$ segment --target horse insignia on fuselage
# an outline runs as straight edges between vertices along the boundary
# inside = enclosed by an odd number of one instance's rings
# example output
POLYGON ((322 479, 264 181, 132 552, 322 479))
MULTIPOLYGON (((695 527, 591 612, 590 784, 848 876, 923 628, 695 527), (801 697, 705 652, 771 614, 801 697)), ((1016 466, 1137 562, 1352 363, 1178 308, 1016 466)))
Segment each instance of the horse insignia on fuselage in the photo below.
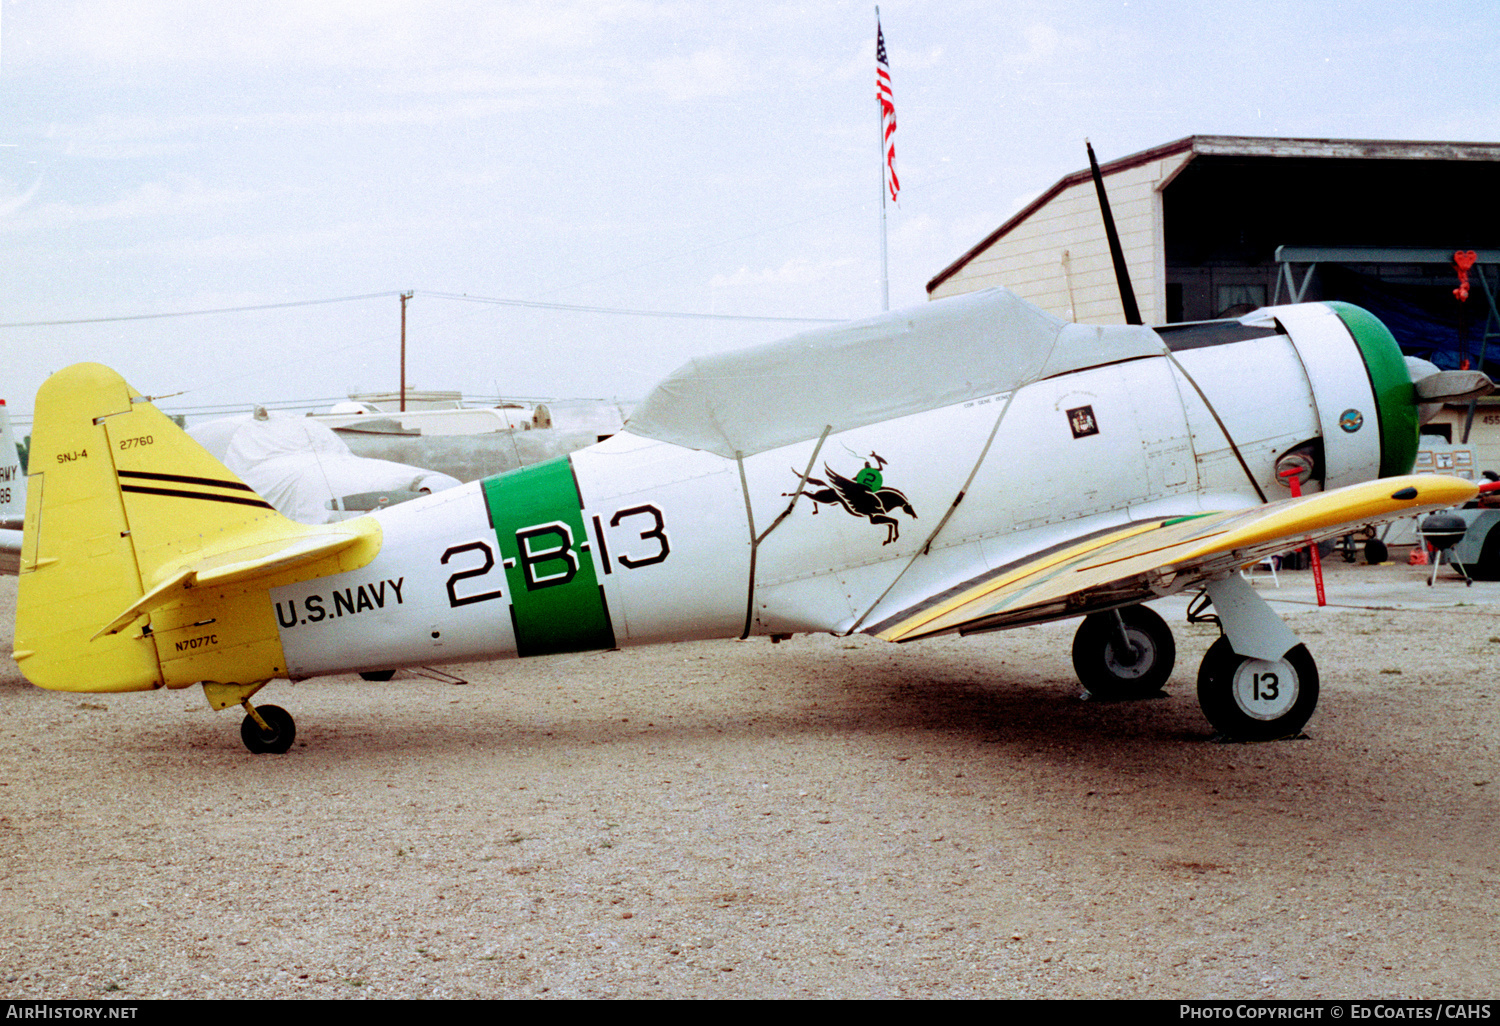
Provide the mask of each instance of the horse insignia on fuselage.
POLYGON ((917 516, 908 498, 899 490, 884 485, 882 472, 887 462, 873 451, 870 456, 879 466, 872 466, 868 459, 852 479, 838 474, 825 462, 825 480, 808 476, 806 484, 818 486, 817 490, 804 489, 796 493, 781 493, 785 495, 804 495, 813 501, 812 513, 817 514, 819 504, 837 504, 851 514, 887 528, 887 536, 883 544, 889 544, 899 539, 899 522, 889 514, 901 509, 915 520, 917 516))

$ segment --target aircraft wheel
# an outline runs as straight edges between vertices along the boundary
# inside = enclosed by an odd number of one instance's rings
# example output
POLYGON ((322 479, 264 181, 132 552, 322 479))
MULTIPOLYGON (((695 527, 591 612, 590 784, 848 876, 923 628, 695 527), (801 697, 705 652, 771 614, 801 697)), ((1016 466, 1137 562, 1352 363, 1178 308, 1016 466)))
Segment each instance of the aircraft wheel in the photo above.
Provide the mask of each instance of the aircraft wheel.
POLYGON ((1385 562, 1388 557, 1388 548, 1381 540, 1372 538, 1366 542, 1364 551, 1366 563, 1370 565, 1377 565, 1385 562))
POLYGON ((242 741, 250 752, 257 754, 283 754, 290 748, 295 740, 296 730, 292 716, 283 709, 273 705, 256 706, 257 712, 270 728, 269 732, 263 731, 253 718, 247 715, 242 722, 241 729, 242 741))
POLYGON ((1170 676, 1175 665, 1175 644, 1170 628, 1160 616, 1145 606, 1138 605, 1117 610, 1124 624, 1132 651, 1122 651, 1115 611, 1092 614, 1084 618, 1075 636, 1072 649, 1074 667, 1080 681, 1092 696, 1104 699, 1130 699, 1147 697, 1160 691, 1170 676))
POLYGON ((389 681, 394 677, 395 670, 379 670, 377 671, 363 671, 358 674, 363 680, 374 682, 382 682, 389 681))
POLYGON ((1221 735, 1236 741, 1266 741, 1296 736, 1309 720, 1318 702, 1319 684, 1316 664, 1304 645, 1298 644, 1277 661, 1266 661, 1235 654, 1227 637, 1220 637, 1208 650, 1199 670, 1198 695, 1203 714, 1221 735))

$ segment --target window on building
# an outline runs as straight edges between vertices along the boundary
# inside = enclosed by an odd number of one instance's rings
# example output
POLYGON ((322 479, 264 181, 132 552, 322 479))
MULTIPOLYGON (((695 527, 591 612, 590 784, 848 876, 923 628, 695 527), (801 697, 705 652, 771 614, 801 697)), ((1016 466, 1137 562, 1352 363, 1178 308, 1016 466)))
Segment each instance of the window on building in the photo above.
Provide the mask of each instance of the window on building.
POLYGON ((1235 285, 1218 285, 1215 290, 1217 312, 1213 315, 1218 318, 1240 316, 1266 305, 1266 286, 1262 284, 1239 284, 1235 285))

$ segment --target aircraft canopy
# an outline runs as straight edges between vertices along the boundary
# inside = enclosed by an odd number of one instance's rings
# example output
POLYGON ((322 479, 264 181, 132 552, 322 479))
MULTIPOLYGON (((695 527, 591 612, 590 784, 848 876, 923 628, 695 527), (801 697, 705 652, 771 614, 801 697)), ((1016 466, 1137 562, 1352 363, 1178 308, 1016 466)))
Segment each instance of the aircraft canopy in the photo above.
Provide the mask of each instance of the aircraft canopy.
POLYGON ((997 288, 930 302, 925 305, 835 327, 811 330, 771 344, 688 361, 657 386, 637 409, 626 427, 633 433, 734 459, 821 436, 826 426, 837 432, 1009 391, 1027 383, 1069 371, 1168 352, 1164 343, 1150 328, 1123 325, 1091 326, 1065 322, 1021 300, 1007 290, 997 288))

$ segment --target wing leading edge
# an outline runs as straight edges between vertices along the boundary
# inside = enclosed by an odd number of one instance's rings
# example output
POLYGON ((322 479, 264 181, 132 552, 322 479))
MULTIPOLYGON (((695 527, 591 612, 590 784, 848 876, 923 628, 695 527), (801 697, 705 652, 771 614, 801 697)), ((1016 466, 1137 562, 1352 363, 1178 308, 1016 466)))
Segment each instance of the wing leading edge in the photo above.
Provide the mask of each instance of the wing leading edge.
POLYGON ((1170 594, 1197 583, 1235 571, 1262 558, 1306 542, 1344 534, 1355 528, 1455 506, 1473 498, 1478 488, 1472 481, 1433 475, 1410 475, 1381 479, 1238 511, 1149 520, 1112 528, 1021 559, 917 603, 868 628, 866 632, 890 641, 911 641, 940 634, 991 630, 1071 616, 1170 594))

